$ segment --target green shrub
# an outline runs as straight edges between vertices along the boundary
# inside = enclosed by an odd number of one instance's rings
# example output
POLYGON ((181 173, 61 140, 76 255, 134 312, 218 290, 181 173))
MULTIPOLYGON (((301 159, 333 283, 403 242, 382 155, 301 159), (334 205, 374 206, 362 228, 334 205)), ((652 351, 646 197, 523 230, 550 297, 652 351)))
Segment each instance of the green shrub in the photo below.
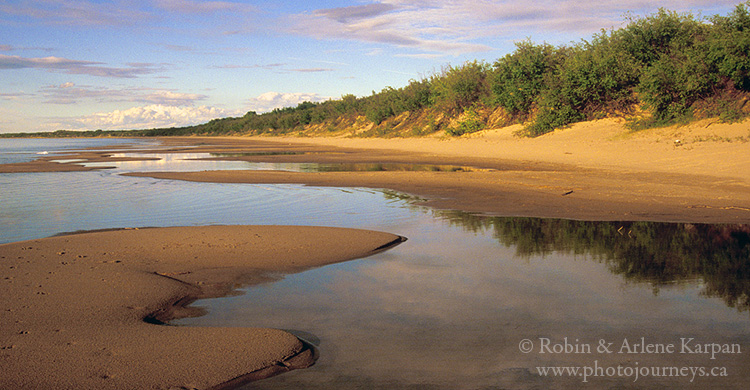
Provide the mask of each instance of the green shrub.
POLYGON ((386 87, 379 93, 373 92, 373 95, 365 99, 365 116, 371 121, 378 124, 391 117, 399 115, 405 112, 419 109, 429 104, 430 86, 428 81, 423 80, 421 81, 413 81, 406 87, 399 89, 395 89, 391 87, 386 87))
POLYGON ((420 80, 411 80, 409 85, 400 90, 399 91, 402 103, 401 104, 403 111, 412 111, 429 106, 430 102, 431 88, 430 81, 426 79, 420 80))
POLYGON ((553 71, 548 71, 545 88, 538 91, 537 101, 538 111, 526 130, 527 135, 537 136, 582 120, 591 119, 616 111, 627 111, 638 102, 633 91, 637 84, 640 67, 637 61, 626 53, 619 52, 614 49, 619 39, 613 34, 603 32, 590 42, 585 42, 564 51, 560 49, 557 55, 559 63, 553 71))
POLYGON ((704 26, 689 13, 683 14, 666 10, 662 8, 654 15, 643 18, 631 18, 628 26, 618 32, 620 43, 620 49, 628 53, 644 65, 648 65, 660 59, 664 53, 681 50, 692 46, 695 41, 696 36, 700 33, 704 26))
POLYGON ((358 113, 360 108, 360 100, 355 96, 351 94, 347 94, 342 96, 340 100, 335 102, 335 107, 336 111, 340 114, 345 114, 358 113))
POLYGON ((494 65, 494 72, 491 82, 491 87, 495 102, 507 111, 509 115, 523 119, 527 117, 533 105, 543 90, 547 88, 546 81, 554 72, 560 60, 559 50, 548 44, 536 45, 527 40, 516 44, 516 51, 501 58, 494 65))
POLYGON ((523 134, 527 136, 536 137, 552 131, 557 128, 561 128, 584 119, 583 114, 570 105, 556 99, 552 98, 548 95, 540 104, 540 108, 533 122, 525 127, 523 134))
POLYGON ((682 55, 664 55, 644 70, 638 89, 642 99, 648 108, 652 110, 656 119, 665 122, 688 115, 693 104, 697 101, 708 96, 718 81, 714 73, 709 72, 709 67, 705 60, 705 56, 703 50, 686 50, 682 55))
POLYGON ((711 30, 708 41, 708 55, 711 62, 716 68, 719 75, 728 78, 734 83, 736 88, 745 91, 750 91, 750 59, 748 55, 750 51, 750 13, 748 9, 750 1, 737 5, 733 13, 726 17, 716 16, 711 20, 715 28, 711 30))
POLYGON ((654 123, 666 124, 674 120, 692 116, 691 108, 694 103, 711 95, 713 86, 719 82, 706 45, 709 27, 698 21, 690 14, 681 14, 662 9, 655 15, 634 21, 620 33, 621 41, 621 49, 640 61, 643 67, 637 89, 640 99, 652 111, 654 123))
POLYGON ((453 113, 459 112, 477 102, 484 97, 489 96, 489 87, 487 83, 487 76, 489 68, 486 64, 476 61, 466 63, 460 67, 455 67, 449 66, 441 75, 433 77, 431 82, 430 97, 430 102, 438 108, 447 110, 453 113))
POLYGON ((637 102, 634 93, 634 89, 637 84, 641 68, 636 59, 627 53, 617 51, 618 36, 603 32, 593 38, 592 42, 585 42, 566 58, 560 69, 557 79, 561 86, 562 100, 567 100, 574 109, 580 111, 588 117, 603 111, 626 111, 637 102))
POLYGON ((373 93, 373 95, 366 100, 365 107, 365 115, 367 119, 378 125, 388 118, 393 116, 394 112, 387 100, 386 91, 385 89, 379 94, 373 93))

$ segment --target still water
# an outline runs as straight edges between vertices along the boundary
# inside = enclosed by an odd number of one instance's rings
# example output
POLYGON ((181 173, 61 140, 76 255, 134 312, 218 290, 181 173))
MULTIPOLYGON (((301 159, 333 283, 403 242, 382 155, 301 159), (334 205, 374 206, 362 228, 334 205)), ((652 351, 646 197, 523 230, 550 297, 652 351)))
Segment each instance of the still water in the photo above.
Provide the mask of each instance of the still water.
POLYGON ((43 155, 57 155, 63 152, 101 146, 105 145, 114 146, 131 145, 135 147, 139 146, 156 145, 155 141, 140 139, 28 139, 21 138, 17 139, 0 139, 0 164, 26 162, 31 161, 43 155))
MULTIPOLYGON (((0 243, 43 237, 67 231, 120 227, 225 224, 289 224, 352 227, 386 231, 408 237, 410 241, 376 256, 278 277, 275 283, 241 287, 242 295, 196 302, 209 310, 206 316, 176 321, 179 326, 260 326, 287 329, 319 346, 320 358, 315 366, 248 385, 245 389, 472 389, 745 388, 750 375, 750 261, 750 227, 740 226, 611 222, 586 222, 524 218, 495 218, 417 207, 411 197, 389 191, 299 186, 195 183, 120 176, 121 171, 138 168, 121 166, 116 170, 58 173, 0 174, 0 243), (545 367, 570 367, 561 375, 539 373, 545 367), (719 352, 702 353, 718 346, 719 352)), ((160 163, 159 170, 185 169, 184 160, 160 163)))
MULTIPOLYGON (((80 163, 87 167, 114 169, 120 172, 144 172, 168 170, 175 171, 230 170, 273 170, 297 172, 328 172, 361 171, 375 172, 390 171, 421 171, 444 172, 463 172, 480 170, 475 168, 447 165, 409 164, 389 163, 282 163, 211 160, 222 156, 229 157, 247 154, 215 153, 112 153, 111 158, 139 158, 144 160, 108 162, 80 163)), ((261 155, 256 153, 248 155, 261 155)))

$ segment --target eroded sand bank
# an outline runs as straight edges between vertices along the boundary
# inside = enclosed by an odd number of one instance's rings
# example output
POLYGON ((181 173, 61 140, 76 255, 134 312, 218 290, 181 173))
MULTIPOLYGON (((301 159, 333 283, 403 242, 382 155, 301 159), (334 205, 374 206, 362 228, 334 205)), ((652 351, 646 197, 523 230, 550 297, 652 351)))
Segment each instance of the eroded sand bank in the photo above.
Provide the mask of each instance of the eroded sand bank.
POLYGON ((404 239, 394 234, 363 230, 319 227, 280 226, 211 226, 201 227, 134 229, 82 233, 0 245, 0 389, 76 389, 217 388, 313 364, 313 355, 299 339, 285 331, 256 328, 208 328, 163 326, 150 323, 190 314, 181 307, 196 298, 224 295, 236 286, 263 282, 312 267, 368 256, 400 243, 404 239))

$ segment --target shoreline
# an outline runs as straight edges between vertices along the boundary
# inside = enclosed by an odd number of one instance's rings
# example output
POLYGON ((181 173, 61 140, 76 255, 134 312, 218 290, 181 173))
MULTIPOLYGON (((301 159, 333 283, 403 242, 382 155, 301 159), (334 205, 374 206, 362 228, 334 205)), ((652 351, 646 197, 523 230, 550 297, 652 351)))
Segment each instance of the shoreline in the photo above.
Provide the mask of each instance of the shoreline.
MULTIPOLYGON (((227 171, 130 173, 126 175, 188 181, 272 184, 291 183, 317 186, 360 187, 394 190, 425 199, 421 204, 441 209, 451 209, 486 215, 573 219, 705 223, 750 223, 750 121, 726 125, 707 120, 683 126, 631 132, 617 118, 582 123, 536 138, 520 138, 513 135, 519 126, 488 130, 462 137, 380 138, 320 137, 178 137, 157 138, 164 144, 154 153, 205 152, 226 154, 210 159, 256 162, 359 163, 444 165, 479 168, 469 172, 422 172, 412 171, 296 173, 292 172, 236 170, 227 171)), ((45 157, 30 163, 0 165, 0 172, 92 170, 76 164, 51 162, 54 158, 45 157)), ((108 153, 91 151, 69 154, 69 158, 80 158, 93 162, 133 160, 138 158, 111 159, 108 153)))
POLYGON ((398 245, 404 238, 393 234, 354 229, 295 226, 208 226, 202 227, 152 228, 86 232, 0 245, 0 308, 0 350, 0 388, 76 388, 85 389, 182 388, 226 389, 291 370, 311 366, 316 358, 314 349, 287 331, 259 328, 209 328, 154 325, 175 318, 200 314, 194 309, 186 310, 182 307, 195 299, 225 296, 239 286, 271 281, 288 274, 327 264, 370 256, 398 245))
POLYGON ((584 123, 533 139, 514 137, 514 127, 490 130, 460 138, 408 138, 404 139, 235 137, 210 138, 192 137, 161 139, 176 150, 189 145, 191 151, 247 153, 243 155, 217 157, 212 159, 257 162, 378 163, 450 165, 481 168, 471 172, 425 172, 411 171, 298 173, 294 172, 237 170, 231 171, 130 173, 126 175, 188 181, 273 184, 278 183, 293 183, 317 186, 360 187, 394 190, 425 199, 421 204, 440 209, 452 209, 486 215, 573 219, 703 223, 750 223, 750 121, 736 124, 720 124, 704 121, 691 125, 631 133, 620 121, 610 119, 584 123))

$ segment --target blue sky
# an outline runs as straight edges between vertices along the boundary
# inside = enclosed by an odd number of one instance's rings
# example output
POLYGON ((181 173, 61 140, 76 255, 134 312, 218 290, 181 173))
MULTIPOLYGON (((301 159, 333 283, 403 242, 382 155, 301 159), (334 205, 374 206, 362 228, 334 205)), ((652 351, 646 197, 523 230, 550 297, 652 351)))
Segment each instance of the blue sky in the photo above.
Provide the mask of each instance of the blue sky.
POLYGON ((249 110, 264 112, 280 106, 295 106, 302 101, 317 101, 340 98, 344 94, 363 96, 390 86, 400 88, 410 81, 439 72, 446 64, 458 65, 468 60, 493 61, 514 50, 514 42, 526 39, 558 45, 587 39, 602 29, 623 27, 627 14, 646 16, 662 7, 699 16, 727 15, 740 0, 665 0, 659 1, 637 0, 602 1, 578 0, 489 0, 275 1, 119 0, 3 0, 0 4, 0 132, 54 131, 60 129, 130 129, 186 125, 206 122, 212 118, 243 115, 249 110))

